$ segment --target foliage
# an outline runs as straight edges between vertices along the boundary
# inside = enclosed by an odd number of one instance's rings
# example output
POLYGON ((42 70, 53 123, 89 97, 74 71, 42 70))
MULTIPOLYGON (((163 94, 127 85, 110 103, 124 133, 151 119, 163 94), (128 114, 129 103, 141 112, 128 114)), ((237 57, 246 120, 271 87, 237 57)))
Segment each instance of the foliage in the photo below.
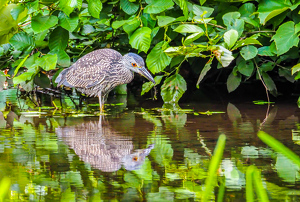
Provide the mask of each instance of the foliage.
MULTIPOLYGON (((297 50, 299 43, 300 19, 298 14, 300 2, 295 0, 243 1, 215 1, 169 0, 165 1, 153 0, 131 0, 109 1, 91 0, 86 1, 78 0, 66 0, 58 1, 54 0, 30 1, 26 0, 17 2, 1 1, 0 8, 0 47, 1 69, 11 69, 7 76, 14 79, 14 84, 26 83, 30 86, 27 90, 33 89, 34 84, 39 85, 35 78, 44 75, 42 81, 49 84, 52 77, 52 70, 67 67, 85 54, 99 48, 110 47, 118 50, 124 54, 129 50, 136 51, 146 58, 146 64, 150 71, 160 77, 156 85, 161 85, 161 96, 165 102, 177 102, 187 89, 187 79, 199 87, 204 78, 208 78, 214 74, 209 70, 225 68, 222 72, 229 92, 235 91, 244 80, 261 80, 268 91, 277 96, 276 81, 283 78, 287 81, 294 82, 300 77, 300 70, 298 62, 299 55, 297 50), (187 66, 191 67, 192 73, 199 76, 197 82, 181 73, 187 66)), ((150 90, 154 85, 145 82, 142 94, 150 90)))

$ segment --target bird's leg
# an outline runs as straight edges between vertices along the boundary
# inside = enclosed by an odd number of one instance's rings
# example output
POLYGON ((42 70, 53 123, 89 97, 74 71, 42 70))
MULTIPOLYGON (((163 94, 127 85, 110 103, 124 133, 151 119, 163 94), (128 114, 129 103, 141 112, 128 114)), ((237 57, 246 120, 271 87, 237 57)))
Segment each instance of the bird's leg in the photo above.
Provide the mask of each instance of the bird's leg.
POLYGON ((101 90, 98 95, 99 101, 100 114, 101 113, 105 112, 104 111, 104 103, 102 99, 102 95, 101 90))

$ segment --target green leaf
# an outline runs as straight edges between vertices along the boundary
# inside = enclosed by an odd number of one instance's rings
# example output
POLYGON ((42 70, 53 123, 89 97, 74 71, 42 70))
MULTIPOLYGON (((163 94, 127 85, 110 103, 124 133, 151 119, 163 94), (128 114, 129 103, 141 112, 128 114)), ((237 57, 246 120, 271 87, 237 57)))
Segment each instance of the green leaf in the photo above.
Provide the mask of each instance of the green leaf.
POLYGON ((147 27, 142 27, 135 31, 131 36, 129 42, 132 47, 139 50, 140 51, 144 51, 146 54, 150 47, 151 41, 151 29, 147 27))
POLYGON ((14 87, 15 86, 17 86, 15 85, 22 83, 20 82, 28 81, 32 80, 32 77, 37 73, 38 69, 36 68, 31 68, 33 69, 26 71, 28 72, 25 72, 18 76, 13 78, 14 87))
POLYGON ((189 45, 194 41, 201 37, 203 35, 203 31, 202 33, 194 33, 185 38, 184 43, 182 43, 186 46, 189 45))
POLYGON ((168 43, 164 41, 158 42, 148 55, 146 61, 147 66, 148 68, 152 73, 153 74, 158 73, 164 70, 166 66, 168 66, 170 63, 172 59, 171 57, 167 56, 165 52, 164 51, 167 47, 168 49, 168 43), (159 60, 158 58, 159 55, 159 60))
POLYGON ((235 30, 232 29, 224 33, 224 40, 229 50, 230 49, 231 49, 236 42, 238 38, 238 32, 235 30))
POLYGON ((203 29, 196 25, 185 24, 181 24, 183 25, 179 25, 176 29, 172 30, 180 33, 202 33, 204 32, 203 29))
POLYGON ((88 3, 88 10, 92 17, 97 18, 99 18, 100 13, 102 9, 102 2, 99 0, 89 0, 88 3))
POLYGON ((140 26, 140 21, 136 18, 133 19, 125 23, 123 26, 124 31, 129 35, 134 31, 140 26))
POLYGON ((55 55, 57 54, 53 55, 48 54, 44 56, 40 58, 39 57, 36 61, 36 64, 42 68, 46 71, 48 71, 56 68, 57 59, 57 55, 55 55))
POLYGON ((295 73, 300 71, 300 63, 297 64, 292 67, 292 75, 296 74, 295 73))
POLYGON ((59 25, 65 29, 71 32, 75 30, 78 25, 78 23, 79 17, 77 16, 72 17, 68 17, 65 13, 61 12, 60 12, 58 16, 59 21, 59 25))
POLYGON ((213 13, 214 9, 210 7, 201 6, 194 4, 193 5, 193 11, 194 15, 205 18, 211 17, 209 16, 213 13))
POLYGON ((221 63, 223 67, 227 67, 234 59, 233 55, 232 57, 232 52, 223 47, 224 46, 217 45, 218 51, 217 49, 218 54, 216 56, 217 60, 221 63))
POLYGON ((166 26, 167 25, 175 21, 177 19, 169 16, 157 16, 158 24, 160 27, 166 26))
POLYGON ((199 85, 201 81, 202 81, 204 77, 211 68, 212 60, 209 60, 205 65, 203 69, 202 69, 197 82, 196 85, 198 89, 199 87, 199 85))
POLYGON ((241 15, 239 12, 229 12, 227 13, 222 16, 222 17, 224 25, 228 26, 227 27, 231 26, 231 24, 233 24, 235 19, 239 19, 241 15))
POLYGON ((79 9, 80 9, 82 2, 81 0, 60 0, 59 3, 59 5, 62 11, 68 16, 71 14, 76 7, 79 9))
POLYGON ((238 41, 232 49, 233 50, 237 49, 243 46, 250 45, 259 45, 263 46, 262 45, 258 40, 251 38, 248 38, 238 41))
POLYGON ((44 16, 40 14, 39 14, 36 16, 32 17, 31 26, 33 30, 35 33, 39 33, 49 29, 50 28, 54 26, 58 23, 58 19, 57 17, 53 15, 49 16, 49 15, 44 16))
POLYGON ((237 67, 239 72, 244 75, 248 77, 250 77, 252 74, 254 70, 254 65, 252 61, 253 60, 249 60, 247 61, 244 60, 240 61, 240 62, 237 67))
POLYGON ((131 1, 125 0, 120 0, 120 5, 123 11, 129 15, 132 15, 137 12, 139 8, 139 4, 130 2, 131 1))
POLYGON ((14 8, 10 11, 11 15, 16 22, 19 16, 25 9, 25 7, 21 5, 18 5, 18 6, 14 8))
POLYGON ((291 5, 290 1, 280 0, 269 0, 267 1, 263 1, 258 4, 258 11, 257 9, 258 17, 259 18, 261 24, 265 25, 267 21, 280 14, 288 9, 291 5))
POLYGON ((271 77, 267 74, 267 73, 263 72, 261 74, 264 82, 267 87, 268 90, 274 95, 278 94, 277 93, 277 89, 275 84, 271 77))
POLYGON ((275 56, 276 54, 272 52, 272 51, 270 46, 264 46, 259 48, 258 49, 258 55, 263 56, 275 56))
POLYGON ((118 29, 119 28, 128 22, 132 20, 122 20, 120 21, 114 21, 112 24, 112 28, 114 29, 118 29))
POLYGON ((183 77, 179 74, 176 74, 169 77, 165 80, 163 85, 161 87, 161 94, 162 98, 165 103, 177 103, 182 96, 185 91, 186 91, 187 87, 186 82, 183 77))
POLYGON ((235 90, 236 90, 236 88, 240 85, 241 81, 241 76, 238 74, 236 77, 233 72, 229 75, 229 76, 227 80, 227 88, 229 93, 235 90))
POLYGON ((279 27, 275 34, 272 38, 272 40, 274 40, 276 46, 277 54, 277 55, 281 55, 285 53, 291 48, 294 46, 298 46, 299 40, 299 38, 295 32, 295 26, 294 22, 290 21, 289 21, 279 26, 279 27))
POLYGON ((249 45, 244 47, 243 47, 240 52, 241 56, 246 60, 249 60, 253 58, 257 55, 258 51, 256 47, 251 45, 249 45))
POLYGON ((63 67, 69 67, 70 65, 70 58, 69 56, 64 50, 60 49, 56 49, 52 50, 48 53, 52 55, 55 54, 57 55, 57 64, 63 67))
POLYGON ((145 13, 153 14, 160 13, 173 6, 174 4, 172 0, 163 0, 165 1, 157 0, 152 0, 151 3, 146 6, 144 10, 145 13))
POLYGON ((29 53, 19 64, 14 71, 14 76, 18 73, 19 69, 23 66, 29 56, 29 53))
POLYGON ((67 46, 69 38, 69 32, 63 28, 61 27, 56 27, 52 32, 50 35, 49 42, 49 46, 50 50, 64 50, 67 46))
POLYGON ((187 1, 185 0, 179 0, 179 5, 181 9, 183 12, 183 14, 186 19, 188 18, 188 13, 189 9, 188 11, 187 1))
POLYGON ((152 82, 145 82, 142 86, 142 90, 141 95, 143 95, 149 91, 156 85, 160 84, 161 81, 164 76, 157 76, 154 78, 155 84, 152 82))
POLYGON ((24 32, 20 32, 16 34, 9 40, 9 41, 12 46, 17 50, 22 51, 31 51, 34 47, 35 46, 33 38, 26 33, 24 32))

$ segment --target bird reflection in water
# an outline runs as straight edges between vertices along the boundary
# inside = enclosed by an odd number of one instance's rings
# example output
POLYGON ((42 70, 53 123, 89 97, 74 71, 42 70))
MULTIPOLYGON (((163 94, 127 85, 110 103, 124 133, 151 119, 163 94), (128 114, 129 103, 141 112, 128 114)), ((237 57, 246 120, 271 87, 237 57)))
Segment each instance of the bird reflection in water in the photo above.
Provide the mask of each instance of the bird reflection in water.
POLYGON ((145 158, 150 152, 154 148, 154 144, 149 145, 147 149, 141 149, 133 151, 134 147, 132 142, 131 137, 120 136, 117 132, 112 129, 107 122, 101 121, 101 115, 100 117, 100 121, 93 121, 83 122, 82 124, 74 126, 69 126, 57 128, 56 132, 59 138, 65 142, 80 158, 83 161, 90 164, 94 168, 98 169, 104 172, 113 172, 119 170, 123 166, 127 170, 135 170, 140 169, 145 160, 145 158))

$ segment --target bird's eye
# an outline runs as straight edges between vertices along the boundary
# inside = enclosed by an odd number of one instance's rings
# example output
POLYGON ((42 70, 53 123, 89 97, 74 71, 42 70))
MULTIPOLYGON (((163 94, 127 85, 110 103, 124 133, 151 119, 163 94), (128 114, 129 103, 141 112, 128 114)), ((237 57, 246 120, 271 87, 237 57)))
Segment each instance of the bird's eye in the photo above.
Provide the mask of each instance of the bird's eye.
POLYGON ((134 67, 137 67, 137 64, 136 63, 132 63, 133 68, 134 67))
POLYGON ((136 161, 138 160, 138 157, 134 156, 136 157, 132 157, 134 158, 131 160, 136 161))

